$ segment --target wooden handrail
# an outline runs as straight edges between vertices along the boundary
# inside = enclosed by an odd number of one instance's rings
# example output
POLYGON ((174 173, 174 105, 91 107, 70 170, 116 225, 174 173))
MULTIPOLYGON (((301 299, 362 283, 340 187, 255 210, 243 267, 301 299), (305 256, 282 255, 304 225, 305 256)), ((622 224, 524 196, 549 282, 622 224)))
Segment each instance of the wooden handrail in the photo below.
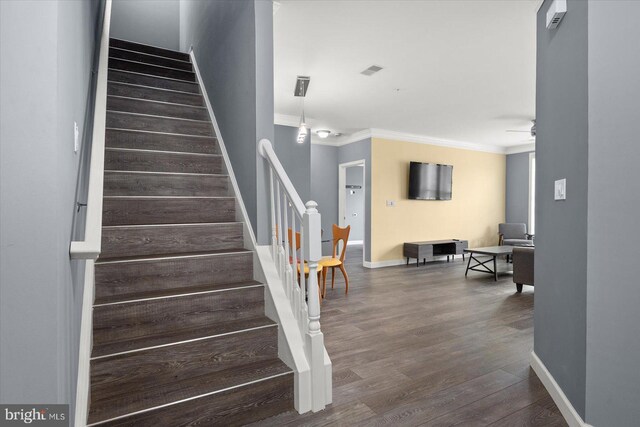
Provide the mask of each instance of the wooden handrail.
POLYGON ((295 189, 279 160, 275 152, 271 143, 268 139, 261 139, 258 146, 259 152, 270 164, 278 179, 281 183, 290 201, 296 209, 301 218, 306 209, 305 205, 295 189))

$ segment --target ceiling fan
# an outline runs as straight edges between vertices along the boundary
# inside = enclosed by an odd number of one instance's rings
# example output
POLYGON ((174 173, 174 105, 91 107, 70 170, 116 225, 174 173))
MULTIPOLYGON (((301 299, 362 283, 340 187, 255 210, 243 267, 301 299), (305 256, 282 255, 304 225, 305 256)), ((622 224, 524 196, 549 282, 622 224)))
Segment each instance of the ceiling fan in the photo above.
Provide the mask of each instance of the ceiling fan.
POLYGON ((531 138, 535 138, 536 134, 536 119, 533 119, 532 122, 533 123, 531 128, 529 131, 521 130, 506 130, 506 132, 513 133, 529 133, 531 137, 531 138))

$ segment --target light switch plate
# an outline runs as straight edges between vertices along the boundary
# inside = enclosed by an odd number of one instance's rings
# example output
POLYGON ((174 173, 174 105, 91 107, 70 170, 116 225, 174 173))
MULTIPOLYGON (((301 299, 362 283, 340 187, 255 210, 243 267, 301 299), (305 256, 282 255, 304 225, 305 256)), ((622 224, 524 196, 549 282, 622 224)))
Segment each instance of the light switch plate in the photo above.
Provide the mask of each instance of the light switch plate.
POLYGON ((386 206, 389 207, 396 207, 396 201, 394 200, 386 200, 386 206))
POLYGON ((74 121, 74 153, 77 153, 79 150, 79 128, 76 121, 75 123, 74 121))
POLYGON ((554 193, 554 199, 557 200, 566 200, 566 179, 555 180, 554 193))

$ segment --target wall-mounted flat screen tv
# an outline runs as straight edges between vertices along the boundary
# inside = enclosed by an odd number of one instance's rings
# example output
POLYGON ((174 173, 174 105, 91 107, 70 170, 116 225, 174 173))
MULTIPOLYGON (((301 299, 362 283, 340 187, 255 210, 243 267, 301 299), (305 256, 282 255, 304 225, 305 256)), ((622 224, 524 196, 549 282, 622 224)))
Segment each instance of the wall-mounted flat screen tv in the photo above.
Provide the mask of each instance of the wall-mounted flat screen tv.
POLYGON ((453 166, 448 165, 414 162, 410 162, 409 185, 408 198, 418 200, 451 200, 452 196, 452 174, 453 166))

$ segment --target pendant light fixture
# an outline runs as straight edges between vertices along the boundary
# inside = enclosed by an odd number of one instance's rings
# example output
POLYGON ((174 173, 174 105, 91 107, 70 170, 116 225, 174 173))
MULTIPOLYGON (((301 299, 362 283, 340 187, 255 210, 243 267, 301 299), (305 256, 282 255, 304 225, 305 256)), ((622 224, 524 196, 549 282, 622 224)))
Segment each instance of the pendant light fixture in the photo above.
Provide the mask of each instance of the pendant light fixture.
POLYGON ((297 143, 301 144, 304 143, 308 132, 307 126, 305 121, 304 106, 304 97, 302 100, 302 112, 300 124, 297 137, 297 143))
POLYGON ((297 76, 296 84, 294 92, 294 96, 302 98, 302 112, 301 117, 300 124, 297 137, 297 143, 301 144, 304 143, 307 136, 309 132, 305 119, 304 106, 304 98, 306 94, 310 80, 310 76, 297 76))

